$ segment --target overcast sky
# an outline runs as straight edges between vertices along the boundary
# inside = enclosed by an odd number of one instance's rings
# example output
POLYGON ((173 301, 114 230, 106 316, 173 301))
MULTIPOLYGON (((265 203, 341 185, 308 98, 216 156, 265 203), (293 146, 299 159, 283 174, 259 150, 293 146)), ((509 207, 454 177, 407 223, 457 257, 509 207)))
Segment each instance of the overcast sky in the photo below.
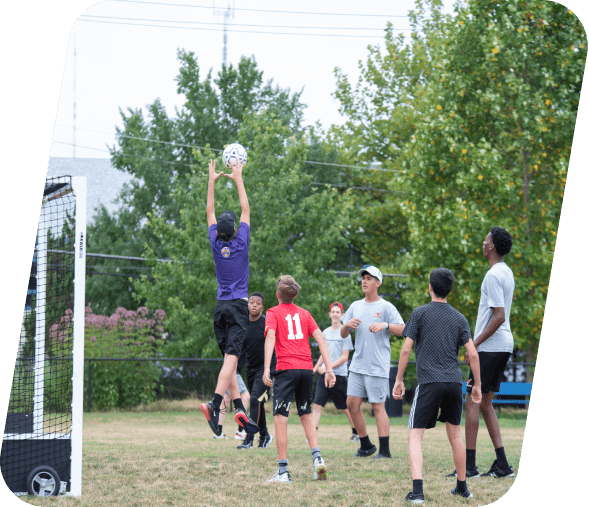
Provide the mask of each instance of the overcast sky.
MULTIPOLYGON (((305 125, 319 121, 324 126, 344 122, 337 109, 338 105, 331 95, 335 90, 334 67, 340 67, 355 83, 358 76, 358 61, 367 59, 367 45, 383 44, 386 24, 390 21, 398 32, 409 33, 408 11, 415 8, 413 0, 355 2, 351 1, 310 1, 284 2, 248 0, 165 0, 161 2, 130 0, 112 0, 89 7, 75 22, 69 37, 52 147, 51 156, 74 157, 74 100, 76 105, 75 157, 109 157, 104 143, 113 144, 115 124, 121 125, 118 108, 143 108, 158 97, 173 117, 175 106, 181 107, 184 97, 177 94, 175 78, 179 71, 177 52, 179 48, 195 52, 204 75, 211 69, 215 78, 223 63, 224 23, 227 22, 227 63, 237 64, 241 56, 254 56, 265 78, 294 91, 304 90, 300 100, 309 107, 305 111, 305 125)), ((452 2, 446 0, 446 12, 452 12, 452 2)))

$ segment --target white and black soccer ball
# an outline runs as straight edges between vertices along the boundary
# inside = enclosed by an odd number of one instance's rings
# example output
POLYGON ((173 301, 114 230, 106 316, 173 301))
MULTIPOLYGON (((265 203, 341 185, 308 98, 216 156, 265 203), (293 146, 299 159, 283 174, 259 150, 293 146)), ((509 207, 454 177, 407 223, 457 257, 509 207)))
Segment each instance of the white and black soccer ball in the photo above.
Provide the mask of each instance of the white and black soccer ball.
POLYGON ((227 168, 231 168, 231 164, 236 161, 238 161, 244 166, 247 161, 247 153, 244 147, 238 143, 231 143, 224 149, 222 157, 223 163, 227 168))

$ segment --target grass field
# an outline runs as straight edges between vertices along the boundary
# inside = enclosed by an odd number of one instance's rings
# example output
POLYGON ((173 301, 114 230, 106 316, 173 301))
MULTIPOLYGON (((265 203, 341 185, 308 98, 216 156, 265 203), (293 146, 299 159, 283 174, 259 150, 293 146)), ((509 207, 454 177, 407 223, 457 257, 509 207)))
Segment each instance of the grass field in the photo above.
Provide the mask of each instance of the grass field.
MULTIPOLYGON (((148 411, 96 413, 84 414, 83 486, 81 498, 57 497, 50 498, 22 497, 30 505, 137 506, 246 506, 273 505, 302 507, 316 505, 326 506, 405 505, 404 497, 412 488, 407 449, 407 416, 391 419, 390 445, 393 458, 387 461, 353 457, 359 444, 350 442, 351 431, 344 414, 338 415, 331 404, 325 407, 319 430, 319 444, 328 469, 328 481, 313 481, 312 460, 298 417, 291 415, 289 427, 289 467, 293 484, 264 484, 278 468, 274 441, 268 449, 255 448, 250 450, 237 450, 238 440, 215 440, 200 410, 198 400, 143 407, 148 411)), ((448 493, 456 481, 443 476, 455 469, 444 426, 439 424, 436 428, 425 432, 424 444, 424 488, 426 503, 433 506, 460 505, 487 505, 504 495, 515 479, 479 478, 467 482, 474 497, 471 501, 453 497, 448 493)), ((500 424, 508 457, 517 474, 527 412, 506 409, 500 415, 500 424)), ((477 461, 480 471, 486 471, 494 459, 494 452, 482 419, 477 461)), ((374 418, 367 417, 368 430, 372 440, 378 443, 374 418)), ((229 413, 225 426, 233 437, 236 425, 229 413)))

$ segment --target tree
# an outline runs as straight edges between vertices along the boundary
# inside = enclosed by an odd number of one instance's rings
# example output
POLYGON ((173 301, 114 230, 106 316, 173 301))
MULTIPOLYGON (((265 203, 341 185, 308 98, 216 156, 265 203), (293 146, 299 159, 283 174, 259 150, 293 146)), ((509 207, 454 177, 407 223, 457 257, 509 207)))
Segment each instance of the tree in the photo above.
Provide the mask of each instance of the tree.
MULTIPOLYGON (((577 109, 587 50, 586 36, 578 19, 563 6, 550 2, 472 0, 465 4, 456 4, 454 17, 438 15, 440 3, 436 0, 416 3, 418 9, 430 11, 429 22, 422 13, 413 14, 413 25, 422 27, 423 34, 412 34, 412 47, 405 47, 405 61, 387 36, 387 55, 373 59, 365 73, 373 84, 382 88, 369 103, 387 117, 389 122, 371 123, 373 129, 360 140, 383 151, 386 139, 395 141, 390 165, 402 170, 388 184, 408 191, 399 204, 410 230, 410 245, 403 261, 412 279, 403 297, 411 307, 427 303, 427 275, 437 265, 454 269, 457 279, 449 300, 475 324, 481 281, 488 266, 481 253, 482 241, 492 226, 499 225, 513 232, 514 246, 508 260, 517 281, 511 320, 517 347, 527 351, 531 360, 538 345, 577 109), (413 77, 409 105, 398 92, 413 77), (421 57, 419 51, 423 40, 427 48, 421 57), (423 72, 414 71, 422 64, 423 72)), ((339 88, 343 97, 351 96, 342 82, 339 88)), ((358 117, 365 121, 365 112, 358 117)))
MULTIPOLYGON (((517 347, 530 352, 529 358, 534 357, 539 341, 557 231, 586 55, 586 36, 577 18, 563 6, 551 2, 535 5, 523 1, 507 2, 480 0, 457 6, 455 18, 443 27, 452 42, 440 49, 433 81, 442 84, 431 88, 419 128, 412 141, 406 166, 409 172, 411 193, 403 205, 412 233, 413 250, 408 259, 412 273, 426 275, 425 265, 432 268, 443 262, 454 268, 458 276, 454 297, 463 312, 474 322, 482 277, 488 266, 481 252, 481 243, 493 225, 503 226, 513 234, 514 246, 508 260, 517 281, 511 320, 517 347)), ((412 300, 417 304, 419 292, 414 292, 412 300)))
MULTIPOLYGON (((244 179, 251 210, 250 270, 249 291, 260 291, 265 295, 267 308, 275 305, 276 281, 281 274, 292 274, 302 287, 296 302, 316 315, 323 315, 336 294, 348 297, 358 289, 354 278, 338 278, 326 268, 334 259, 338 250, 346 245, 344 230, 348 223, 350 209, 346 197, 335 189, 320 190, 312 184, 313 178, 303 170, 308 144, 268 110, 258 114, 247 114, 242 121, 238 141, 249 150, 244 179)), ((147 248, 153 271, 153 283, 146 277, 134 284, 139 299, 146 301, 148 307, 164 308, 169 319, 167 325, 172 337, 166 345, 167 353, 174 356, 192 356, 211 357, 220 355, 213 331, 213 312, 216 301, 216 286, 215 268, 207 234, 206 203, 209 159, 216 157, 207 146, 204 150, 195 149, 193 170, 186 177, 179 178, 172 197, 178 203, 181 219, 178 223, 171 223, 154 213, 149 215, 148 227, 161 241, 170 258, 170 263, 155 263, 155 251, 147 248)), ((229 180, 217 182, 215 198, 217 217, 224 209, 234 209, 239 216, 239 205, 235 189, 229 180)))

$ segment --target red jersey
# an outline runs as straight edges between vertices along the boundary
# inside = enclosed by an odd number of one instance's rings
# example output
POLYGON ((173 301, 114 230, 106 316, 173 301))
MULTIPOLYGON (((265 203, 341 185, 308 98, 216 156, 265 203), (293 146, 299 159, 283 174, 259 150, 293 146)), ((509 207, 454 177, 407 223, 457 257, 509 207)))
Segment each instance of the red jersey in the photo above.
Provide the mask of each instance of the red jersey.
POLYGON ((277 360, 276 370, 304 369, 313 370, 313 364, 309 341, 309 337, 318 327, 310 313, 306 310, 293 304, 281 304, 268 310, 266 314, 265 336, 269 330, 274 330, 276 338, 275 343, 275 348, 277 360))

